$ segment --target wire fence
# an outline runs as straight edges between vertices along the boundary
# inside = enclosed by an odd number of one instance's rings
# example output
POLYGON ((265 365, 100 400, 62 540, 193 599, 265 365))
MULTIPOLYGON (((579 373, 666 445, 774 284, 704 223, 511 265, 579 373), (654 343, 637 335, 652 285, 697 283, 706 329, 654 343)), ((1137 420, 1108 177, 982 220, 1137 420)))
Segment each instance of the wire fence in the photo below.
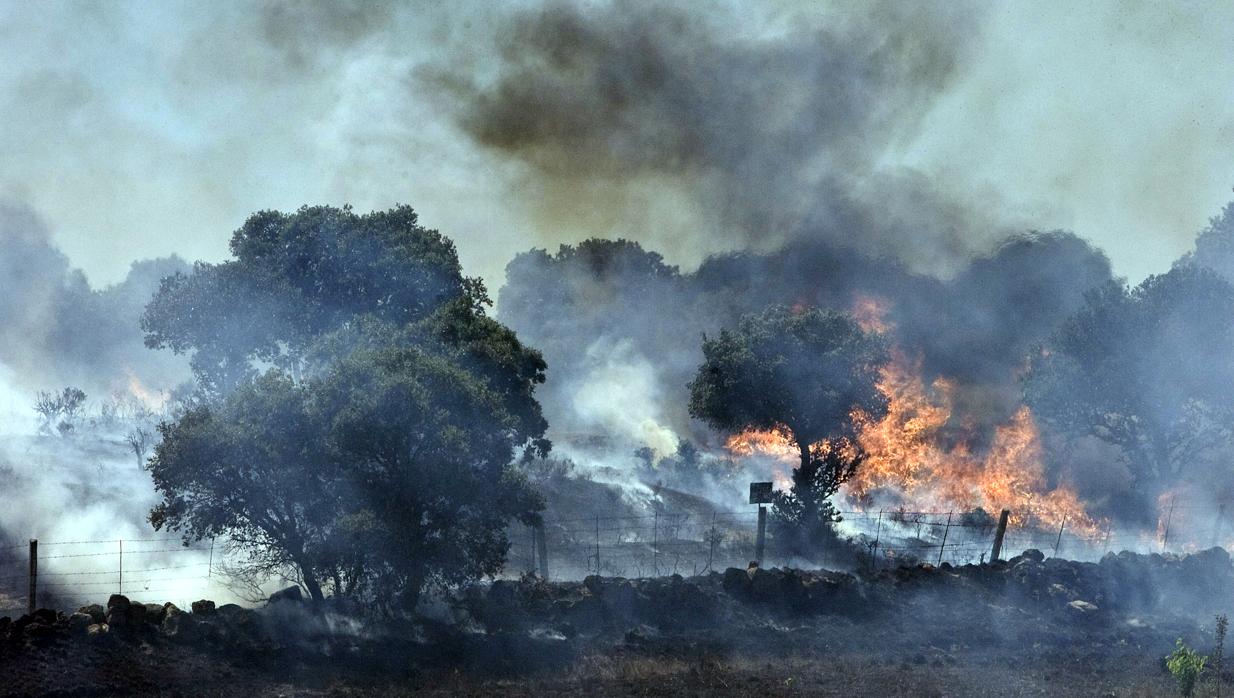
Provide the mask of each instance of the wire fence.
POLYGON ((57 602, 78 603, 104 600, 113 593, 135 596, 153 595, 160 600, 173 598, 187 604, 191 597, 203 598, 210 590, 217 566, 213 543, 186 547, 178 537, 130 539, 61 541, 34 541, 0 548, 0 611, 56 606, 57 602))
MULTIPOLYGON (((603 516, 545 520, 541 529, 513 525, 505 576, 512 577, 533 571, 560 579, 577 579, 589 575, 636 577, 676 574, 687 576, 745 566, 757 557, 759 512, 716 512, 708 514, 663 511, 641 516, 603 516)), ((999 527, 996 518, 979 511, 912 511, 885 509, 838 512, 843 520, 808 545, 775 536, 775 525, 768 527, 764 540, 763 566, 783 566, 885 569, 907 564, 980 564, 990 561, 999 527)), ((1164 508, 1156 530, 1130 527, 1118 528, 1107 522, 1078 521, 1071 525, 1039 511, 1015 511, 1001 539, 1002 560, 1034 547, 1049 555, 1094 560, 1111 551, 1183 553, 1234 542, 1234 527, 1224 522, 1224 509, 1214 517, 1212 506, 1188 507, 1172 501, 1164 508)))
MULTIPOLYGON (((546 519, 540 528, 511 525, 509 550, 503 576, 512 577, 534 571, 555 579, 576 579, 595 574, 618 577, 697 575, 746 565, 758 556, 759 511, 709 513, 657 511, 644 515, 596 515, 588 517, 546 519)), ((227 588, 225 557, 213 542, 187 546, 176 536, 107 540, 39 541, 0 547, 0 613, 29 608, 103 601, 112 593, 185 603, 208 596, 217 583, 227 588)), ((780 566, 885 569, 907 564, 980 564, 990 560, 998 528, 997 520, 984 512, 883 510, 839 511, 842 521, 832 526, 830 534, 810 542, 808 555, 769 526, 764 537, 763 566, 780 566)), ((1091 560, 1119 550, 1184 553, 1216 545, 1234 545, 1234 525, 1226 521, 1225 510, 1171 501, 1164 503, 1156 527, 1116 527, 1107 522, 1069 527, 1066 519, 1051 524, 1039 511, 1016 512, 1001 541, 1003 559, 1033 547, 1049 555, 1091 560)))

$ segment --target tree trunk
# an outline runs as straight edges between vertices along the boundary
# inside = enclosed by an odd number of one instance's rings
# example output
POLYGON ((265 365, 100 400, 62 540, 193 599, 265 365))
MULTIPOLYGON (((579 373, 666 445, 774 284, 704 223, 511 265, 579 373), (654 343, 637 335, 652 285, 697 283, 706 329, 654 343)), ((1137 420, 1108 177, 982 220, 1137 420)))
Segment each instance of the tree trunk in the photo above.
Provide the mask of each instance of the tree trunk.
POLYGON ((320 584, 311 569, 304 565, 300 565, 303 582, 308 591, 311 598, 314 602, 320 602, 324 601, 324 596, 320 584))
POLYGON ((811 461, 810 446, 799 437, 797 439, 800 455, 800 466, 804 472, 809 466, 811 461))

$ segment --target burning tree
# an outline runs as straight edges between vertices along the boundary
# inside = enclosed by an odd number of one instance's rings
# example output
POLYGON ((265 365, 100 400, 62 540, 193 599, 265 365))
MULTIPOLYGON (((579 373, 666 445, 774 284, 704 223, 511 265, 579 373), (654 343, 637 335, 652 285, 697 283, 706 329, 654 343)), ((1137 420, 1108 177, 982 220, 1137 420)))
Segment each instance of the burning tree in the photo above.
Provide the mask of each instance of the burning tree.
POLYGON ((854 414, 877 420, 886 410, 886 398, 877 388, 880 368, 889 357, 883 341, 877 334, 866 332, 848 315, 815 309, 799 311, 776 305, 759 314, 744 316, 736 331, 723 330, 717 338, 703 338, 704 361, 690 385, 690 413, 713 427, 730 433, 749 430, 776 431, 796 448, 799 459, 790 491, 777 494, 775 514, 783 529, 804 544, 818 540, 819 533, 838 517, 829 499, 860 464, 863 456, 853 438, 854 414))

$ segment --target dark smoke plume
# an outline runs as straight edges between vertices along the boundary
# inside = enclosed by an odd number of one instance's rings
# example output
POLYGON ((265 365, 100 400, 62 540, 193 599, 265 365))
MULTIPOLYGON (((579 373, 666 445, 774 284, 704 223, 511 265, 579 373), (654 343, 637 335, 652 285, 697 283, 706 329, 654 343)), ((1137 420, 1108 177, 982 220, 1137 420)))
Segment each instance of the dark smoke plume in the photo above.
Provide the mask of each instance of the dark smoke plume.
POLYGON ((979 23, 972 9, 959 4, 934 13, 900 4, 873 4, 857 16, 805 15, 741 28, 729 14, 618 3, 586 8, 563 4, 515 15, 497 37, 501 60, 493 79, 481 82, 462 69, 438 68, 421 74, 450 98, 459 125, 477 142, 520 163, 525 170, 524 193, 542 206, 544 227, 609 225, 614 232, 630 234, 678 258, 699 261, 707 251, 751 247, 768 251, 796 237, 820 238, 835 246, 908 260, 915 269, 951 271, 954 261, 996 239, 997 215, 971 210, 939 184, 909 170, 879 166, 886 153, 913 135, 926 112, 956 74, 979 23))

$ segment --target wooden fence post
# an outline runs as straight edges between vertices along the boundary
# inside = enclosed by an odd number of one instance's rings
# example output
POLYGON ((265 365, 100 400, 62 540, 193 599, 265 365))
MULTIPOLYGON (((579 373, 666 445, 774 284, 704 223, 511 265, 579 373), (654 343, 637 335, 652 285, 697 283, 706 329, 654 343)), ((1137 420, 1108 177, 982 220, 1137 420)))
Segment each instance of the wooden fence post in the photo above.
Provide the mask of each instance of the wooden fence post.
POLYGON ((766 507, 760 504, 758 511, 758 517, 757 532, 755 552, 755 560, 760 567, 762 566, 765 548, 765 540, 767 516, 767 511, 766 507))
POLYGON ((999 560, 1002 550, 1005 534, 1009 519, 1009 510, 1003 509, 1000 514, 995 534, 990 560, 991 563, 999 560))
POLYGON ((658 576, 658 556, 659 552, 658 545, 658 531, 659 507, 657 504, 654 509, 653 528, 653 576, 658 576))
POLYGON ((1162 539, 1161 548, 1162 552, 1166 551, 1172 518, 1172 514, 1175 506, 1175 497, 1171 497, 1170 504, 1164 528, 1162 539))
POLYGON ((880 509, 877 522, 875 539, 872 547, 871 560, 871 570, 877 569, 877 555, 880 541, 881 531, 881 520, 883 516, 883 510, 880 509))
POLYGON ((28 607, 29 613, 33 614, 37 609, 37 549, 38 543, 37 539, 29 539, 29 588, 28 607))
POLYGON ((542 579, 548 580, 549 576, 546 536, 544 525, 541 523, 534 528, 534 535, 536 542, 536 553, 538 558, 539 568, 539 574, 542 579))
POLYGON ((601 576, 601 562, 600 539, 600 518, 597 514, 595 521, 595 547, 596 569, 596 574, 601 576))
POLYGON ((1053 556, 1058 557, 1059 552, 1061 544, 1061 539, 1063 535, 1064 530, 1066 521, 1066 517, 1064 516, 1060 525, 1059 531, 1054 548, 1053 556))
POLYGON ((951 521, 953 512, 949 512, 946 524, 945 525, 944 533, 936 566, 941 566, 942 561, 951 521))
POLYGON ((1213 532, 1211 547, 1217 547, 1220 543, 1220 535, 1226 507, 1226 502, 1222 501, 1219 506, 1219 510, 1214 525, 1214 534, 1213 532))

